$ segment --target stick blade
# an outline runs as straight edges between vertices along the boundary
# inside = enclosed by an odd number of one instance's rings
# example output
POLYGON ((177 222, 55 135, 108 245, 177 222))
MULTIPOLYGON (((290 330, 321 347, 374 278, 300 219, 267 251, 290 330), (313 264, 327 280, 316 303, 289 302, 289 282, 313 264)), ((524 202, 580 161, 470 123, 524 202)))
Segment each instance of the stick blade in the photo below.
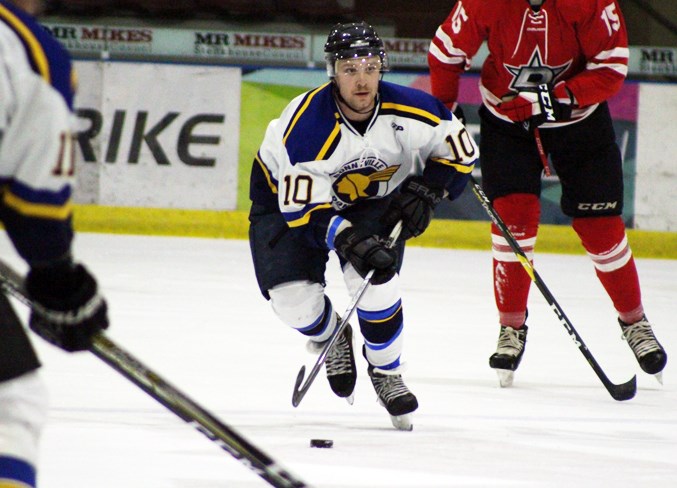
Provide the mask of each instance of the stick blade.
POLYGON ((293 407, 298 407, 304 395, 300 388, 304 378, 305 374, 305 364, 300 369, 298 374, 296 380, 292 397, 292 403, 293 407))
POLYGON ((618 385, 611 383, 607 386, 608 391, 615 400, 619 401, 623 401, 631 399, 635 396, 637 389, 636 379, 636 375, 629 380, 625 383, 618 385))

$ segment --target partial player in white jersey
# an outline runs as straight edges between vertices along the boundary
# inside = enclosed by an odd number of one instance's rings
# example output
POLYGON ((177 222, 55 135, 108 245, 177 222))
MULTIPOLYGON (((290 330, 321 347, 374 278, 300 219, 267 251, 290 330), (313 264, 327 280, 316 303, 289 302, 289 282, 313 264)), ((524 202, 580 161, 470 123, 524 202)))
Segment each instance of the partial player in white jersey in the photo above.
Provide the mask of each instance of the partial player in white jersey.
MULTIPOLYGON (((337 326, 337 315, 324 291, 326 262, 332 249, 338 254, 349 293, 353 295, 371 269, 376 269, 371 282, 357 308, 357 316, 364 341, 363 352, 368 364, 368 372, 379 399, 393 418, 407 418, 418 406, 417 399, 402 382, 403 311, 398 282, 405 240, 423 234, 442 198, 455 199, 465 187, 479 150, 461 122, 438 100, 422 91, 382 81, 382 74, 390 68, 382 40, 371 26, 363 22, 334 25, 324 46, 329 82, 294 99, 269 126, 253 165, 251 179, 250 243, 259 287, 281 321, 307 337, 310 350, 320 351, 337 326), (401 219, 404 228, 393 249, 387 247, 384 239, 401 219)), ((326 357, 326 370, 332 391, 351 400, 357 376, 352 345, 352 329, 348 325, 326 357)))
MULTIPOLYGON (((72 229, 71 220, 71 186, 73 179, 71 132, 74 79, 69 55, 33 17, 40 9, 41 1, 0 0, 0 219, 17 251, 30 267, 25 285, 31 300, 42 307, 44 315, 31 314, 30 327, 48 341, 68 351, 88 349, 92 335, 108 326, 105 302, 97 291, 96 281, 82 265, 74 263, 71 254, 72 229)), ((0 486, 11 488, 35 487, 38 441, 46 411, 46 394, 37 372, 40 365, 29 339, 7 297, 0 292, 0 486)))

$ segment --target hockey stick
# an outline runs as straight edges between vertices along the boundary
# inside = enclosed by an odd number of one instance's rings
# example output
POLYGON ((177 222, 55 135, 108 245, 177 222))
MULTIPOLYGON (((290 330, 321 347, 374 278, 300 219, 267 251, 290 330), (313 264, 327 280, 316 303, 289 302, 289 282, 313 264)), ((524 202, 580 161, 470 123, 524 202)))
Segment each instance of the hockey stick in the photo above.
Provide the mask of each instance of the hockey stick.
MULTIPOLYGON (((188 397, 115 343, 102 333, 98 333, 93 338, 93 344, 90 351, 188 424, 203 434, 210 440, 248 467, 275 488, 308 488, 307 484, 284 469, 274 460, 239 434, 232 428, 222 422, 188 397)), ((30 308, 35 307, 25 290, 22 277, 4 262, 0 260, 0 287, 5 292, 12 295, 30 308)))
POLYGON ((635 376, 624 384, 615 384, 611 382, 595 359, 570 321, 535 269, 507 226, 493 207, 479 183, 471 175, 471 181, 474 193, 491 219, 501 232, 527 273, 544 297, 557 317, 581 352, 613 398, 619 401, 627 400, 634 397, 637 389, 635 376))
POLYGON ((535 127, 533 130, 536 145, 542 164, 544 168, 544 172, 547 177, 551 176, 551 172, 549 167, 547 155, 546 155, 542 141, 539 128, 535 127))
MULTIPOLYGON (((297 376, 292 397, 292 406, 297 407, 306 394, 325 362, 328 353, 337 341, 355 310, 359 302, 370 284, 375 269, 371 269, 364 278, 360 286, 354 295, 335 330, 329 340, 325 344, 305 382, 303 382, 306 368, 302 366, 297 376)), ((386 246, 390 248, 394 245, 402 229, 402 221, 399 221, 394 227, 389 236, 386 246)))

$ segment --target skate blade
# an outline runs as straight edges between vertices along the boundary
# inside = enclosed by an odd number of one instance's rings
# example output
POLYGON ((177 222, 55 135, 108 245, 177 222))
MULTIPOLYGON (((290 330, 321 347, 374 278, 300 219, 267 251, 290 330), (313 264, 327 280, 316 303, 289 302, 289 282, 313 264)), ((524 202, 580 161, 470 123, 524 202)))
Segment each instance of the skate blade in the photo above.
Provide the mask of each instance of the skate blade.
POLYGON ((654 376, 658 382, 662 385, 663 385, 663 371, 657 372, 654 376))
POLYGON ((346 397, 344 397, 348 404, 353 405, 354 403, 354 393, 353 393, 346 397))
POLYGON ((499 383, 502 388, 512 387, 514 376, 514 371, 501 369, 496 369, 497 374, 499 379, 499 383))
POLYGON ((412 414, 405 414, 403 415, 395 416, 391 415, 391 421, 394 427, 399 430, 408 431, 413 431, 413 421, 412 414))

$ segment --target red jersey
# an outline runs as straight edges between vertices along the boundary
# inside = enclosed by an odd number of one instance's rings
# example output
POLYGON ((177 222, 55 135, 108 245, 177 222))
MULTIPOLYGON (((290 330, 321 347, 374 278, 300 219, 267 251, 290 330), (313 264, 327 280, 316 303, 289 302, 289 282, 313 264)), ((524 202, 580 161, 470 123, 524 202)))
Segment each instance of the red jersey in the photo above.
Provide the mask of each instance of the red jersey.
MULTIPOLYGON (((500 119, 510 120, 494 108, 504 97, 532 89, 543 83, 557 85, 556 96, 568 96, 567 91, 574 97, 573 121, 581 119, 593 111, 599 103, 607 99, 619 90, 627 74, 627 65, 629 53, 625 23, 616 0, 546 0, 538 11, 534 11, 526 0, 459 0, 431 42, 428 58, 430 68, 432 93, 451 108, 457 100, 459 75, 470 67, 472 59, 484 41, 488 43, 489 54, 481 69, 480 89, 485 106, 500 119)), ((558 123, 543 126, 562 125, 558 123)))

